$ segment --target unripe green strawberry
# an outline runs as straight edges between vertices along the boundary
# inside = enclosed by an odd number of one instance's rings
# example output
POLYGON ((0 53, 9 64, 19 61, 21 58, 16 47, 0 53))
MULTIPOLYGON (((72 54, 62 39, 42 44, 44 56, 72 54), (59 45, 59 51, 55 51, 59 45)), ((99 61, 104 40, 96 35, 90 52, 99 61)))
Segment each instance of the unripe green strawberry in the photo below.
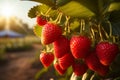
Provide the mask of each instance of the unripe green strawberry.
POLYGON ((101 64, 95 52, 92 52, 89 56, 85 58, 85 61, 89 69, 90 69, 94 71, 98 72, 98 74, 102 76, 107 74, 108 70, 108 67, 105 66, 101 64))
POLYGON ((54 66, 55 70, 61 75, 65 74, 66 70, 64 70, 60 67, 59 63, 55 63, 54 66))
POLYGON ((73 54, 68 53, 67 52, 64 56, 58 59, 60 66, 63 70, 65 70, 74 63, 74 59, 72 55, 73 54))
POLYGON ((51 65, 54 59, 54 57, 53 53, 49 52, 49 53, 42 52, 40 55, 40 60, 44 67, 49 67, 50 65, 50 63, 51 65))
POLYGON ((98 57, 100 61, 103 65, 110 65, 113 61, 117 55, 119 50, 117 45, 112 43, 106 42, 99 42, 101 43, 97 44, 96 48, 96 52, 98 57))
POLYGON ((47 20, 41 16, 38 16, 36 22, 37 20, 37 24, 40 26, 42 26, 46 24, 47 22, 47 20))
POLYGON ((89 53, 91 45, 91 41, 88 37, 82 36, 73 36, 70 41, 70 48, 73 56, 77 59, 81 58, 85 58, 89 53))
POLYGON ((52 23, 46 23, 43 28, 42 31, 41 36, 41 40, 42 44, 46 45, 51 43, 55 41, 61 36, 62 32, 61 28, 56 24, 52 23))
POLYGON ((86 72, 88 68, 86 64, 82 63, 76 63, 72 65, 73 71, 75 74, 75 75, 80 76, 81 76, 86 72))
POLYGON ((54 53, 57 58, 61 58, 63 56, 67 53, 70 52, 70 41, 66 38, 64 37, 66 36, 62 36, 54 42, 53 43, 54 49, 54 53))

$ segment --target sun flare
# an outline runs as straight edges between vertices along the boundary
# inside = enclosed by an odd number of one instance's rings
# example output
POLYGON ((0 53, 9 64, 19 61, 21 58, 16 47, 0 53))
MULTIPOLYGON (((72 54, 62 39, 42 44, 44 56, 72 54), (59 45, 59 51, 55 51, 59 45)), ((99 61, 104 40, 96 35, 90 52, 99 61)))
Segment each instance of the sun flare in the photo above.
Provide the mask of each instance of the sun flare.
POLYGON ((1 14, 6 17, 10 17, 10 16, 14 15, 14 7, 13 6, 9 4, 4 4, 6 5, 1 6, 1 14))

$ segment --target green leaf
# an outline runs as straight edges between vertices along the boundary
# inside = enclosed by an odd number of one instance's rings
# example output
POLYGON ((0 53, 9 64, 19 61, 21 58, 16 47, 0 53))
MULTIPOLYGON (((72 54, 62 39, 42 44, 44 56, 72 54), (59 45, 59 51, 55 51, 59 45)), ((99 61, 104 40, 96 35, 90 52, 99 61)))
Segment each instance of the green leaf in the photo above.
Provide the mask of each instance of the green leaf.
POLYGON ((113 35, 120 35, 120 22, 118 23, 111 23, 113 27, 112 26, 113 30, 113 35))
POLYGON ((40 13, 40 6, 38 5, 36 6, 35 6, 29 10, 28 15, 28 17, 33 18, 35 18, 37 15, 37 13, 40 13))
POLYGON ((116 23, 120 22, 120 10, 118 11, 114 11, 110 12, 109 18, 110 22, 115 23, 116 23))
POLYGON ((56 3, 57 6, 62 6, 71 1, 72 0, 57 0, 56 3))
POLYGON ((72 1, 63 6, 58 9, 64 13, 64 14, 74 17, 82 17, 82 18, 86 17, 90 17, 96 15, 94 13, 87 8, 85 7, 81 4, 75 1, 72 1))
MULTIPOLYGON (((46 13, 51 7, 50 7, 46 5, 41 5, 39 9, 39 14, 47 16, 45 15, 46 13)), ((57 13, 57 11, 52 9, 46 14, 50 16, 50 17, 54 17, 57 13)))
POLYGON ((60 7, 61 11, 67 15, 75 17, 85 18, 88 17, 86 18, 94 16, 99 17, 103 16, 105 12, 106 13, 108 10, 108 8, 111 2, 111 0, 91 0, 93 1, 89 0, 64 0, 66 1, 62 0, 57 0, 58 4, 58 6, 62 6, 60 7))
POLYGON ((35 80, 38 80, 42 75, 48 71, 48 69, 47 68, 43 68, 38 72, 37 72, 35 76, 35 80))
POLYGON ((39 26, 38 25, 34 26, 34 30, 33 28, 34 33, 37 37, 41 37, 42 27, 43 26, 39 26))
POLYGON ((40 3, 45 4, 49 6, 55 6, 56 2, 56 0, 21 0, 24 1, 32 1, 40 3))
POLYGON ((112 25, 113 31, 113 35, 120 35, 120 10, 118 11, 112 11, 110 14, 109 19, 112 25))
MULTIPOLYGON (((112 28, 112 34, 115 35, 120 35, 120 10, 118 11, 114 11, 107 13, 109 14, 109 18, 107 19, 111 22, 112 28)), ((107 30, 108 34, 110 30, 109 31, 109 27, 108 22, 107 24, 104 20, 103 22, 103 26, 106 32, 107 30)))
POLYGON ((70 24, 70 28, 72 31, 76 31, 76 30, 80 31, 80 23, 76 20, 74 21, 70 24))
POLYGON ((73 71, 72 68, 73 67, 69 67, 67 71, 67 75, 66 73, 67 76, 71 75, 73 71))
POLYGON ((120 2, 114 2, 113 4, 112 2, 108 10, 108 11, 112 12, 110 11, 120 10, 120 2))
MULTIPOLYGON (((45 5, 38 5, 36 6, 35 6, 29 10, 28 15, 30 18, 34 18, 38 15, 45 15, 46 17, 45 13, 51 8, 49 6, 45 5)), ((56 10, 52 10, 52 8, 47 15, 51 16, 52 18, 55 14, 56 16, 57 11, 56 13, 56 10)))

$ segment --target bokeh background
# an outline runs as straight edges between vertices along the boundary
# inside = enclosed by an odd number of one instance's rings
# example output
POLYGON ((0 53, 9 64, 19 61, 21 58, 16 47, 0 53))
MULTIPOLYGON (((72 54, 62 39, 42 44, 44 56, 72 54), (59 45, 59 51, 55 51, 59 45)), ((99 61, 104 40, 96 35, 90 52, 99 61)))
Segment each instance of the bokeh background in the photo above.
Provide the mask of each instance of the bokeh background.
POLYGON ((36 23, 36 18, 32 18, 32 19, 28 17, 28 11, 34 6, 39 5, 39 3, 34 2, 26 0, 0 0, 0 80, 68 80, 71 74, 71 68, 64 76, 60 76, 55 70, 53 66, 51 66, 48 68, 44 68, 39 59, 39 56, 42 49, 42 46, 39 38, 34 35, 33 28, 36 23))
POLYGON ((48 80, 53 78, 50 78, 50 74, 47 78, 47 74, 42 77, 39 76, 42 74, 46 71, 41 64, 39 60, 39 58, 40 50, 42 49, 40 41, 40 39, 35 36, 33 32, 33 27, 36 23, 36 20, 34 19, 30 19, 27 15, 28 12, 30 8, 38 4, 38 3, 33 2, 29 1, 13 0, 0 0, 0 80, 48 80))

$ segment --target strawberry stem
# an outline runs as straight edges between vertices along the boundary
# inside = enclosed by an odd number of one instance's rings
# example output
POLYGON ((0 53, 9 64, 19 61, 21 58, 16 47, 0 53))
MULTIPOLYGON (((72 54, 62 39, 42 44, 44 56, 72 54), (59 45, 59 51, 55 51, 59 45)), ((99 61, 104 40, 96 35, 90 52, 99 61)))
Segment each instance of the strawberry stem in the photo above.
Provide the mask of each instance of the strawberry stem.
POLYGON ((115 44, 116 40, 115 36, 112 36, 113 40, 113 44, 114 42, 115 44))
POLYGON ((59 12, 58 15, 54 22, 57 23, 59 19, 61 14, 59 12))
POLYGON ((100 37, 101 38, 100 41, 103 41, 103 37, 101 31, 101 26, 99 22, 98 27, 98 29, 100 37))
POLYGON ((109 36, 112 37, 112 26, 110 21, 108 21, 106 22, 110 25, 109 26, 110 31, 109 36))
POLYGON ((52 8, 50 7, 45 14, 47 16, 49 12, 50 12, 52 8))
POLYGON ((64 14, 60 12, 59 15, 60 13, 57 23, 59 24, 61 21, 63 15, 64 14))
POLYGON ((82 21, 82 31, 86 30, 85 29, 85 20, 84 19, 80 20, 82 21))
POLYGON ((47 44, 46 46, 46 51, 49 52, 52 50, 50 48, 47 44))
POLYGON ((104 32, 107 39, 109 39, 109 35, 108 34, 104 29, 102 26, 102 29, 104 32))
POLYGON ((70 16, 65 16, 66 20, 65 25, 65 30, 67 36, 70 32, 70 26, 69 22, 70 16))
POLYGON ((91 26, 91 36, 93 41, 95 41, 95 35, 94 30, 91 26))
POLYGON ((70 16, 66 16, 66 19, 67 23, 66 21, 67 26, 67 30, 69 34, 70 32, 70 26, 69 22, 70 16))
POLYGON ((80 34, 82 34, 83 25, 82 20, 81 18, 80 25, 80 34))

